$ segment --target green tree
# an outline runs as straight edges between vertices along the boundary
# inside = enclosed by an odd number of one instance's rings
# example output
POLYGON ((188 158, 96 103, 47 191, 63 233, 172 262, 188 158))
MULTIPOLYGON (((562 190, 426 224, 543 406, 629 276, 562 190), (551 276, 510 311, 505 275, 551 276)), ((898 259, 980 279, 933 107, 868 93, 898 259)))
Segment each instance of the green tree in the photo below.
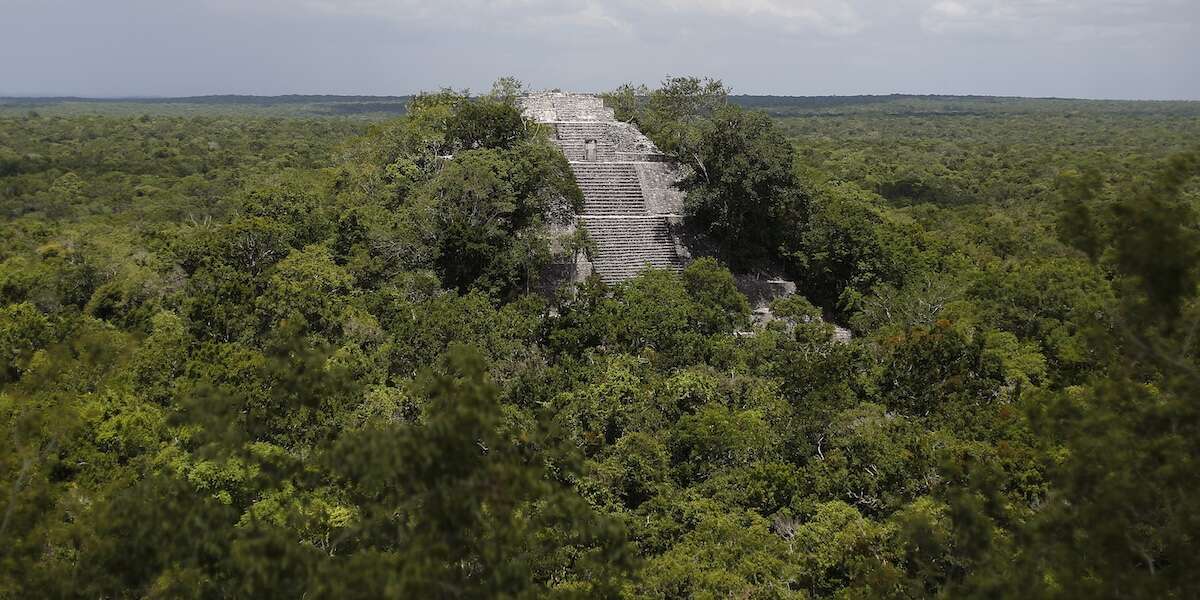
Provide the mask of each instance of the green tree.
POLYGON ((346 308, 352 280, 344 269, 335 263, 328 247, 314 245, 293 251, 277 264, 256 304, 258 310, 270 327, 283 320, 297 315, 304 319, 315 331, 322 332, 331 339, 339 336, 341 327, 347 320, 346 308))
MULTIPOLYGON (((705 121, 720 108, 727 105, 729 90, 720 80, 688 76, 668 76, 661 82, 661 86, 650 92, 645 106, 634 120, 656 143, 663 151, 685 164, 693 164, 705 121)), ((638 92, 625 87, 618 97, 625 97, 638 92)))
POLYGON ((543 595, 557 590, 599 597, 616 595, 627 556, 619 534, 587 509, 567 487, 546 478, 539 464, 522 455, 522 449, 500 435, 500 412, 496 403, 497 389, 485 376, 486 367, 478 353, 457 345, 446 355, 441 374, 428 372, 419 385, 429 402, 422 426, 385 425, 360 432, 338 443, 337 467, 352 491, 352 499, 365 508, 359 534, 397 554, 384 564, 399 569, 394 591, 398 595, 487 597, 543 595), (574 565, 578 576, 563 581, 557 567, 545 563, 562 544, 581 546, 574 565))
POLYGON ((733 275, 724 267, 714 259, 706 257, 692 262, 682 271, 681 278, 693 305, 692 327, 703 335, 728 334, 745 327, 749 321, 750 309, 747 299, 737 288, 733 275))
POLYGON ((4 349, 0 357, 0 382, 16 380, 25 369, 36 351, 51 341, 51 329, 49 320, 34 307, 27 303, 8 305, 0 310, 0 348, 4 349))
POLYGON ((1084 387, 1043 395, 1033 414, 1034 421, 1063 454, 1063 460, 1052 468, 1054 491, 1032 524, 1018 555, 1018 568, 992 572, 1005 578, 987 584, 1051 597, 1185 597, 1196 594, 1194 541, 1200 529, 1188 490, 1196 488, 1197 397, 1200 387, 1192 336, 1177 333, 1194 329, 1199 271, 1194 258, 1200 250, 1196 209, 1185 185, 1200 175, 1196 153, 1171 158, 1149 178, 1122 190, 1102 240, 1116 275, 1121 307, 1115 324, 1117 336, 1096 336, 1110 363, 1084 387))
POLYGON ((689 218, 697 228, 717 241, 724 256, 735 262, 745 264, 769 260, 777 254, 788 223, 795 223, 803 213, 805 199, 798 187, 793 171, 794 153, 791 145, 775 127, 773 121, 764 113, 747 112, 734 106, 724 106, 715 110, 702 129, 690 162, 692 172, 680 185, 687 193, 686 206, 689 218))
POLYGON ((521 200, 514 192, 509 176, 509 165, 502 155, 493 150, 476 150, 461 153, 436 177, 424 191, 435 203, 441 239, 439 270, 445 283, 463 291, 474 285, 488 291, 499 293, 512 288, 523 273, 518 267, 520 260, 538 257, 517 256, 513 242, 514 216, 521 200))
POLYGON ((493 149, 507 149, 527 136, 527 130, 531 127, 511 102, 498 99, 485 98, 461 102, 447 123, 446 128, 447 139, 451 149, 456 153, 465 150, 488 148, 493 149))
POLYGON ((814 193, 802 225, 786 243, 788 270, 817 305, 832 309, 843 315, 851 314, 860 307, 862 300, 875 286, 885 283, 899 287, 911 281, 916 274, 929 270, 931 259, 926 237, 920 226, 893 216, 883 209, 875 196, 854 186, 844 184, 821 187, 814 193))

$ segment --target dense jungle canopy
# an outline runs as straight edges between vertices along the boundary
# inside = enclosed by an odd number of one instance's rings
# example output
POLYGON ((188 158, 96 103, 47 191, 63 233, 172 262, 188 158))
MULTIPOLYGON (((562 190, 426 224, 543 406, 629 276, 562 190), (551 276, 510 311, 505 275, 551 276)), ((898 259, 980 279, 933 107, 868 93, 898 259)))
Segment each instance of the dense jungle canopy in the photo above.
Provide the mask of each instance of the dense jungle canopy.
POLYGON ((1200 263, 1200 104, 935 97, 791 98, 732 96, 719 80, 668 77, 658 89, 623 87, 605 98, 685 166, 688 222, 715 250, 678 274, 654 270, 614 287, 594 279, 551 295, 530 293, 553 254, 549 228, 583 201, 568 165, 539 126, 520 118, 511 80, 480 96, 448 91, 402 99, 314 97, 269 100, 238 97, 150 101, 4 100, 0 113, 0 598, 371 598, 621 597, 636 598, 1190 598, 1199 594, 1200 364, 1196 349, 1200 263), (798 283, 799 295, 775 301, 775 322, 756 326, 730 271, 782 273, 798 283), (852 329, 852 341, 837 341, 828 320, 852 329))

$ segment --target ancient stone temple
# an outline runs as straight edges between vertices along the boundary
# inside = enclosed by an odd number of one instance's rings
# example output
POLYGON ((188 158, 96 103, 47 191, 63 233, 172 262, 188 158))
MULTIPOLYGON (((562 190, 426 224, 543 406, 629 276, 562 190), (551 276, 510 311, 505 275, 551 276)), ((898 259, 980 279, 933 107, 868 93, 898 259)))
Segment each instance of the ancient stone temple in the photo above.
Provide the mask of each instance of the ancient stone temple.
POLYGON ((549 125, 553 128, 552 138, 568 159, 585 200, 583 210, 576 218, 576 224, 585 227, 597 248, 590 262, 582 260, 573 271, 577 280, 593 272, 609 283, 619 282, 635 276, 648 266, 679 271, 690 257, 680 240, 684 194, 672 186, 681 175, 651 141, 633 126, 616 120, 613 111, 594 95, 551 92, 530 94, 520 98, 519 104, 527 118, 549 125))

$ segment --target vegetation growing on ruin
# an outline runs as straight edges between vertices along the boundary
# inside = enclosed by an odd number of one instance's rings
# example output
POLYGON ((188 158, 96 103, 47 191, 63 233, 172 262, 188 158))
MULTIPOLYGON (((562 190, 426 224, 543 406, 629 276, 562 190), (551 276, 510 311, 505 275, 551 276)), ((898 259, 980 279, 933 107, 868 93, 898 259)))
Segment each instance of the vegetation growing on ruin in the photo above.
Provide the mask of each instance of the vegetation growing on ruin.
POLYGON ((1194 347, 1200 257, 1198 115, 1194 104, 892 98, 854 104, 730 98, 721 82, 681 78, 654 90, 621 89, 611 103, 694 171, 687 182, 689 215, 737 269, 772 269, 797 280, 802 295, 775 302, 773 324, 752 327, 749 306, 721 261, 701 258, 679 274, 652 271, 614 288, 593 280, 553 299, 527 293, 550 252, 546 226, 582 201, 561 155, 512 107, 512 81, 475 99, 448 92, 418 97, 394 120, 26 114, 0 117, 0 423, 0 597, 964 597, 1187 597, 1195 595, 1199 521, 1190 495, 1198 486, 1200 368, 1194 347), (853 341, 836 342, 823 313, 854 329, 853 341))

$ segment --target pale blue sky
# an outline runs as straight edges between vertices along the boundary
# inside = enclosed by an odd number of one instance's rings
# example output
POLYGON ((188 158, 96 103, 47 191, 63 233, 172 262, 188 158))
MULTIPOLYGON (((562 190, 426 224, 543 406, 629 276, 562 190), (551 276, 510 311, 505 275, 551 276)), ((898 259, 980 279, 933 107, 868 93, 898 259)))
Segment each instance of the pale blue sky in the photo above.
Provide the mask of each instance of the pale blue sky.
POLYGON ((738 93, 791 94, 933 93, 1114 98, 1200 99, 1200 0, 0 0, 0 95, 86 95, 90 96, 313 93, 398 95, 445 86, 483 88, 498 75, 513 74, 538 88, 555 87, 583 91, 605 90, 625 81, 654 83, 668 73, 720 76, 738 93))

